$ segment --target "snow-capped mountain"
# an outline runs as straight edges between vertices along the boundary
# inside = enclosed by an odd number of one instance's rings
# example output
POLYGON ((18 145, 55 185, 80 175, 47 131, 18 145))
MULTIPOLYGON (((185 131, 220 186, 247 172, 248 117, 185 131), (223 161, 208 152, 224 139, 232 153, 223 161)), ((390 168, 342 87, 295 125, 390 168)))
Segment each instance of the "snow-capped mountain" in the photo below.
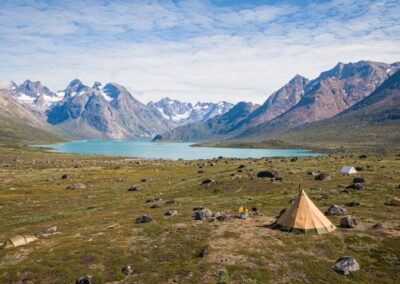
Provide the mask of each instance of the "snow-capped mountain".
POLYGON ((135 99, 133 95, 124 87, 116 83, 108 83, 103 85, 99 82, 95 82, 92 87, 84 84, 78 79, 73 79, 63 91, 54 92, 38 81, 34 82, 27 80, 20 85, 10 81, 1 85, 13 99, 25 109, 43 121, 55 127, 68 137, 82 139, 117 139, 150 138, 159 133, 167 131, 178 125, 182 125, 191 122, 204 121, 214 116, 226 113, 233 106, 225 102, 215 103, 198 103, 194 105, 165 98, 156 103, 150 103, 146 105, 135 99))
POLYGON ((79 80, 75 78, 67 87, 64 91, 65 95, 64 99, 47 110, 47 121, 51 124, 55 125, 70 137, 75 137, 89 139, 118 139, 141 138, 150 138, 161 130, 167 130, 169 126, 169 122, 158 112, 148 107, 137 100, 133 96, 127 89, 116 83, 109 83, 104 86, 97 82, 91 87, 85 85, 79 80))
POLYGON ((26 80, 19 86, 12 81, 9 89, 15 94, 15 98, 21 103, 27 105, 31 107, 36 111, 43 111, 55 103, 61 101, 64 97, 64 93, 55 93, 51 91, 47 87, 42 85, 40 81, 34 81, 26 80))
POLYGON ((199 102, 194 105, 190 103, 185 102, 181 102, 177 100, 173 100, 167 97, 168 98, 164 98, 157 102, 149 102, 148 106, 160 112, 163 116, 165 118, 171 122, 174 126, 178 126, 193 122, 204 121, 217 115, 220 115, 225 113, 231 109, 233 105, 229 103, 223 101, 218 103, 205 103, 199 102))

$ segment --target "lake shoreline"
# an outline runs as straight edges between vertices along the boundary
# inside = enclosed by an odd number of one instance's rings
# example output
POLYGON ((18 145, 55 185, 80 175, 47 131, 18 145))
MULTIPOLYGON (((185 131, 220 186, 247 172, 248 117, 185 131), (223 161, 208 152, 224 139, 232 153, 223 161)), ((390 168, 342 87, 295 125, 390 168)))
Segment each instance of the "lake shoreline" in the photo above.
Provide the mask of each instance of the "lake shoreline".
POLYGON ((32 148, 39 148, 54 153, 61 153, 118 157, 125 157, 157 160, 158 159, 177 160, 181 159, 186 160, 198 160, 211 159, 220 157, 233 158, 257 158, 280 157, 313 157, 324 156, 324 153, 317 153, 312 150, 305 149, 264 148, 217 147, 199 146, 192 142, 179 142, 157 143, 141 140, 118 140, 96 141, 88 141, 76 141, 53 144, 35 145, 31 145, 32 148))

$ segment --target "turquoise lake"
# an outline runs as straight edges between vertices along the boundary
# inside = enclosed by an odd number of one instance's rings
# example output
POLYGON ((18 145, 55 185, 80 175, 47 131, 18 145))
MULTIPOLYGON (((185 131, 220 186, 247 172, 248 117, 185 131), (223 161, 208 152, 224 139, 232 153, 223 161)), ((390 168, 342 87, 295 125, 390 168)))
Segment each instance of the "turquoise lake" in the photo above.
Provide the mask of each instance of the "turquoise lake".
POLYGON ((112 156, 124 156, 145 158, 152 159, 168 159, 172 160, 183 159, 187 160, 206 159, 216 158, 220 156, 232 158, 251 158, 274 157, 294 157, 317 156, 324 155, 319 153, 313 153, 308 150, 286 149, 254 149, 232 148, 195 147, 190 147, 195 143, 157 143, 149 141, 78 141, 61 144, 41 145, 39 146, 52 148, 54 152, 81 154, 88 154, 112 156))

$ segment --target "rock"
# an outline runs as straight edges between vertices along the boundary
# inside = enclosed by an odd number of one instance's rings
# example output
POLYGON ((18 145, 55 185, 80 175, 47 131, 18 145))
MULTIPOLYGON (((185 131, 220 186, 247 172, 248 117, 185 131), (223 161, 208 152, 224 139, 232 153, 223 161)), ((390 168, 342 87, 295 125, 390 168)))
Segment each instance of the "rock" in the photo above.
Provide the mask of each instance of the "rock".
POLYGON ((129 265, 128 265, 123 268, 122 269, 122 273, 126 276, 130 276, 132 272, 131 266, 129 265))
POLYGON ((119 165, 114 168, 116 169, 124 169, 124 166, 123 165, 119 165))
POLYGON ((358 171, 364 171, 364 168, 360 166, 356 166, 358 167, 355 167, 356 171, 360 172, 358 171))
POLYGON ((162 200, 163 199, 156 197, 158 198, 152 198, 147 200, 146 203, 150 203, 155 202, 162 200))
POLYGON ((325 193, 321 194, 320 198, 323 199, 328 199, 329 198, 329 194, 328 193, 325 193))
POLYGON ((340 226, 343 228, 353 228, 358 225, 357 224, 356 220, 350 217, 346 217, 342 218, 340 222, 340 226))
POLYGON ((177 211, 175 210, 166 210, 168 211, 164 212, 164 216, 173 216, 177 215, 177 211))
POLYGON ((362 155, 361 156, 360 154, 359 159, 366 159, 368 156, 364 154, 362 155))
POLYGON ((362 205, 358 202, 356 201, 352 201, 347 203, 346 202, 346 206, 352 207, 362 205))
POLYGON ((209 246, 207 245, 203 247, 200 251, 198 255, 198 257, 203 258, 205 256, 207 249, 208 251, 209 246))
POLYGON ((67 187, 67 189, 72 189, 70 190, 79 189, 85 189, 88 187, 84 184, 80 183, 74 183, 76 184, 72 184, 67 187))
POLYGON ((349 256, 342 256, 344 257, 340 257, 332 267, 334 271, 338 273, 346 276, 353 272, 355 272, 359 270, 360 268, 359 264, 357 262, 353 257, 349 256))
POLYGON ((315 176, 315 180, 319 180, 321 181, 326 180, 330 180, 332 179, 330 175, 326 173, 320 173, 319 175, 315 176))
POLYGON ((238 169, 242 169, 246 167, 244 164, 242 164, 238 166, 238 169))
POLYGON ((373 224, 372 228, 378 230, 379 230, 383 229, 383 225, 379 223, 378 223, 374 225, 373 224))
POLYGON ((145 214, 141 216, 139 216, 136 220, 136 222, 137 224, 142 223, 150 223, 152 220, 152 218, 145 214))
POLYGON ((275 178, 279 177, 279 172, 275 170, 270 169, 272 170, 268 170, 260 171, 257 175, 257 177, 262 178, 275 178))
POLYGON ((213 179, 206 179, 204 180, 199 184, 204 185, 214 184, 215 183, 213 179))
POLYGON ((351 184, 345 187, 347 189, 359 190, 363 190, 365 188, 364 185, 363 185, 360 183, 355 183, 351 184))
POLYGON ((208 218, 212 216, 212 212, 209 209, 205 208, 200 210, 199 210, 195 212, 194 219, 197 220, 203 220, 208 218))
POLYGON ((142 189, 142 187, 138 185, 134 185, 132 186, 127 190, 130 191, 137 191, 142 189))
POLYGON ((364 183, 366 181, 365 178, 361 177, 357 177, 353 179, 353 183, 364 183))
POLYGON ((86 276, 85 276, 78 278, 75 282, 75 284, 92 284, 92 276, 88 275, 86 276))
POLYGON ((158 208, 161 206, 157 204, 153 204, 150 208, 153 209, 158 208))
POLYGON ((228 219, 228 216, 223 212, 216 212, 214 215, 215 218, 219 221, 224 221, 228 219))
POLYGON ((68 179, 72 177, 68 174, 63 174, 61 178, 62 179, 68 179))
POLYGON ((47 233, 52 234, 56 233, 58 228, 56 227, 58 226, 53 226, 47 229, 47 233))
POLYGON ((340 216, 347 215, 348 213, 346 209, 341 207, 337 205, 332 205, 334 206, 329 207, 325 214, 329 216, 340 216))
POLYGON ((312 171, 307 171, 307 175, 314 176, 315 176, 317 175, 318 174, 312 171))
POLYGON ((273 180, 278 181, 283 181, 283 178, 278 176, 279 177, 277 177, 273 180))

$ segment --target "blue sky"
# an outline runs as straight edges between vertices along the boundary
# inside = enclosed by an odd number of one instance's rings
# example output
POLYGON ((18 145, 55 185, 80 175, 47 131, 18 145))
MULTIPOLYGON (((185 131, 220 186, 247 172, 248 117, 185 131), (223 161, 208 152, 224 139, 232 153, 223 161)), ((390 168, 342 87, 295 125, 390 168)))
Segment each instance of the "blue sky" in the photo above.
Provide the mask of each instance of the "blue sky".
POLYGON ((354 1, 350 0, 324 1, 261 1, 254 0, 176 1, 36 1, 0 0, 0 81, 13 80, 19 83, 25 79, 39 80, 54 90, 63 89, 71 79, 80 78, 85 84, 91 84, 95 81, 106 82, 114 81, 127 86, 138 99, 145 102, 167 96, 187 101, 214 101, 225 100, 233 102, 244 100, 261 103, 274 91, 298 73, 312 79, 322 71, 331 68, 338 62, 352 62, 364 59, 391 63, 400 60, 400 6, 397 1, 354 1))

